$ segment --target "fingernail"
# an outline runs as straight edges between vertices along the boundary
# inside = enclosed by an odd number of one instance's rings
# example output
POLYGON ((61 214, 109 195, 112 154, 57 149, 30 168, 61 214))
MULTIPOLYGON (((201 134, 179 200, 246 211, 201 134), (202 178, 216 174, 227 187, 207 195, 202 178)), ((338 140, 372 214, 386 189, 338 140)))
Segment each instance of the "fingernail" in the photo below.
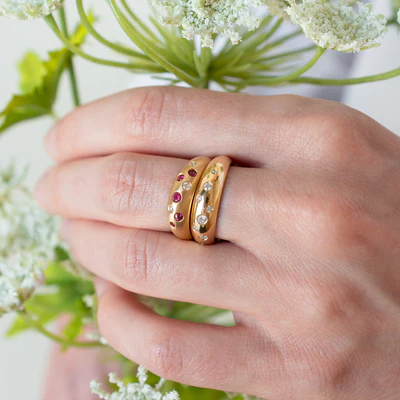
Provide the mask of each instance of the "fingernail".
POLYGON ((71 221, 67 219, 63 220, 60 230, 60 236, 64 241, 68 243, 69 241, 70 235, 71 221))
POLYGON ((95 285, 96 293, 98 297, 102 296, 102 294, 110 289, 113 285, 109 282, 99 277, 96 277, 95 280, 95 285))
POLYGON ((46 151, 50 156, 51 158, 56 159, 57 154, 56 141, 56 132, 55 134, 56 129, 54 126, 47 134, 45 138, 44 145, 46 151))

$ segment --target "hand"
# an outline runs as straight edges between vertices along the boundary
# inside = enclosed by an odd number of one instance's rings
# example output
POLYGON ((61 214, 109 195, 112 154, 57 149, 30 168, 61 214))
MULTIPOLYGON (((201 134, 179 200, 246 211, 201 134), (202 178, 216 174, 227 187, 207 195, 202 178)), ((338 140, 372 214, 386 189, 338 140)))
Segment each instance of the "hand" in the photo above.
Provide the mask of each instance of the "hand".
POLYGON ((148 88, 128 91, 80 108, 59 122, 46 139, 48 151, 60 163, 46 174, 37 187, 37 199, 49 211, 69 219, 63 231, 76 258, 93 273, 112 283, 98 280, 100 328, 107 341, 121 353, 165 378, 188 384, 256 395, 270 400, 279 399, 397 399, 400 392, 400 139, 365 115, 337 103, 291 96, 263 97, 226 94, 190 89, 168 88, 148 88), (199 155, 230 155, 238 166, 232 167, 227 180, 218 220, 217 237, 226 241, 211 247, 176 239, 169 231, 166 210, 170 186, 186 160, 199 155), (234 311, 236 326, 230 328, 170 320, 159 316, 141 304, 132 293, 226 308, 234 311))

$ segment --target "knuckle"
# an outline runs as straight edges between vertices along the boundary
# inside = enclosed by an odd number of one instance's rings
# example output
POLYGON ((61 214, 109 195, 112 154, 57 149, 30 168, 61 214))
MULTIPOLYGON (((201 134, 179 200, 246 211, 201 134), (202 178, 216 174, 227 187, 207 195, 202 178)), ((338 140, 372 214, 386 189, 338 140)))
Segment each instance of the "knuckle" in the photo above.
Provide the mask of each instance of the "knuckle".
POLYGON ((188 363, 187 357, 188 357, 187 351, 184 348, 185 345, 184 338, 175 333, 167 332, 159 332, 154 334, 149 345, 149 358, 150 370, 167 380, 173 380, 177 381, 181 379, 188 363))
POLYGON ((139 160, 131 155, 132 154, 121 154, 113 155, 108 158, 100 187, 100 197, 103 207, 107 210, 113 213, 135 215, 144 213, 149 206, 148 202, 151 196, 151 192, 148 187, 149 183, 153 181, 148 176, 148 163, 143 159, 139 160))
POLYGON ((179 113, 180 98, 178 92, 172 88, 162 87, 151 87, 149 88, 137 89, 131 92, 133 97, 129 96, 125 107, 126 119, 126 125, 125 132, 128 137, 135 137, 135 141, 139 137, 143 137, 147 142, 152 141, 165 141, 167 137, 174 129, 173 125, 176 121, 176 117, 179 113))
POLYGON ((150 242, 153 249, 156 240, 152 239, 152 241, 148 240, 148 232, 141 230, 128 233, 122 241, 123 249, 121 253, 123 257, 121 264, 122 268, 120 271, 122 282, 130 282, 130 283, 141 287, 147 283, 149 273, 155 269, 154 264, 156 263, 155 256, 156 252, 150 250, 150 242))

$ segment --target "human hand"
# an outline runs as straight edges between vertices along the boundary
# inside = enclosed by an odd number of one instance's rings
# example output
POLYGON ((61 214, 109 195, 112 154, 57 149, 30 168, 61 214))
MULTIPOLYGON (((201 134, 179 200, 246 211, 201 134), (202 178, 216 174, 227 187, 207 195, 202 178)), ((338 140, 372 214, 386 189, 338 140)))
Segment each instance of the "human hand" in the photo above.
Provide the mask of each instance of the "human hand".
POLYGON ((257 97, 178 88, 145 88, 125 92, 80 108, 59 122, 47 138, 47 150, 60 163, 46 174, 37 187, 36 195, 43 208, 69 219, 62 230, 77 260, 102 279, 97 282, 100 330, 109 343, 122 354, 167 379, 198 386, 251 394, 270 399, 396 399, 400 390, 400 204, 399 188, 400 168, 400 139, 367 116, 340 104, 291 96, 257 97), (231 156, 237 166, 231 167, 224 191, 217 227, 217 237, 225 241, 212 246, 177 240, 169 231, 166 208, 171 184, 187 160, 198 155, 214 156, 223 154, 231 156), (234 311, 236 326, 230 328, 170 320, 156 314, 141 304, 132 293, 229 309, 234 311))

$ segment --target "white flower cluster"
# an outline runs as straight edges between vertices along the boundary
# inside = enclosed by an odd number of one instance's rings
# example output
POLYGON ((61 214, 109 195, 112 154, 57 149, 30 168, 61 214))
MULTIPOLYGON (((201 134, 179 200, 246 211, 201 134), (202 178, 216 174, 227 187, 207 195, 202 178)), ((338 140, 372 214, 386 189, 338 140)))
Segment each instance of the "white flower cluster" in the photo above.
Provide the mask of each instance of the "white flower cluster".
POLYGON ((0 16, 4 16, 13 19, 30 19, 41 18, 48 15, 52 13, 58 9, 63 5, 63 0, 0 0, 0 16))
POLYGON ((56 219, 40 210, 34 202, 29 192, 23 185, 20 177, 16 176, 15 169, 11 167, 4 171, 0 171, 0 315, 19 309, 41 283, 43 279, 43 269, 49 261, 53 259, 53 251, 58 241, 58 224, 56 219))
POLYGON ((293 0, 289 0, 290 6, 286 10, 293 22, 301 27, 307 37, 321 47, 344 52, 356 52, 380 45, 375 41, 384 36, 387 30, 385 16, 374 13, 372 4, 365 4, 358 2, 355 7, 348 1, 340 0, 336 1, 322 0, 305 0, 299 1, 293 0))
POLYGON ((137 383, 131 383, 125 384, 117 378, 115 374, 109 374, 109 382, 118 386, 118 391, 109 394, 101 390, 101 385, 95 380, 91 382, 90 387, 93 394, 97 395, 100 399, 107 400, 180 400, 178 393, 174 391, 163 395, 160 390, 165 381, 162 378, 155 388, 146 383, 148 379, 147 370, 140 366, 138 369, 137 375, 139 382, 137 383))
POLYGON ((152 0, 153 7, 158 17, 159 22, 163 25, 170 25, 180 27, 184 38, 191 40, 198 34, 201 39, 202 47, 212 47, 214 42, 214 36, 220 34, 230 39, 233 44, 238 44, 241 38, 237 28, 241 27, 245 27, 249 30, 254 30, 258 28, 260 24, 260 19, 254 15, 253 10, 258 7, 266 5, 266 0, 152 0))
POLYGON ((266 1, 268 8, 268 10, 270 14, 281 18, 288 19, 290 19, 286 10, 289 6, 289 1, 287 0, 268 0, 266 1))

